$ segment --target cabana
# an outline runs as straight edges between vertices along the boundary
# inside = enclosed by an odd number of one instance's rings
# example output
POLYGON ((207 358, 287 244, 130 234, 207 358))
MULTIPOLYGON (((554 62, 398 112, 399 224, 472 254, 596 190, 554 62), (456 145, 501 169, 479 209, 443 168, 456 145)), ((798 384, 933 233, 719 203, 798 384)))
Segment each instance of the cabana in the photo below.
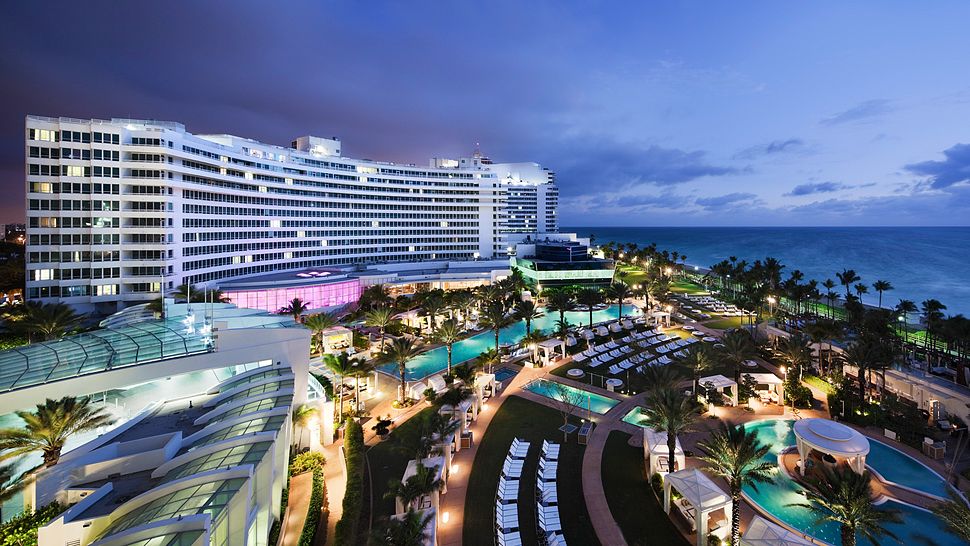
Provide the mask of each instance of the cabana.
POLYGON ((814 543, 809 541, 801 536, 773 523, 766 520, 760 516, 755 515, 741 539, 741 546, 813 546, 814 543))
POLYGON ((457 408, 451 405, 445 405, 440 409, 440 413, 450 415, 454 418, 458 419, 460 424, 459 435, 466 432, 471 423, 478 419, 477 418, 481 408, 481 400, 477 394, 472 394, 469 398, 461 402, 457 408))
POLYGON ((609 324, 609 331, 613 333, 617 333, 621 332, 623 328, 619 321, 616 321, 609 324))
POLYGON ((424 391, 429 387, 426 383, 418 381, 420 382, 413 383, 408 386, 407 393, 407 397, 415 400, 419 400, 424 398, 424 391))
POLYGON ((474 381, 474 386, 473 390, 480 400, 484 401, 494 395, 496 390, 496 376, 493 374, 480 373, 482 374, 477 375, 474 381))
POLYGON ((536 347, 540 360, 543 366, 548 366, 558 354, 559 357, 565 357, 566 353, 565 344, 562 340, 555 338, 550 338, 552 339, 545 340, 537 344, 536 347))
POLYGON ((427 384, 427 388, 433 389, 436 393, 440 393, 445 391, 449 388, 441 375, 434 375, 426 378, 427 384))
POLYGON ((323 352, 329 354, 335 354, 343 352, 353 348, 353 331, 343 326, 335 326, 321 331, 320 333, 323 352))
POLYGON ((609 335, 609 332, 606 326, 600 325, 594 328, 595 333, 597 336, 604 337, 609 335))
MULTIPOLYGON (((428 522, 424 528, 419 542, 414 543, 423 546, 438 546, 437 535, 437 511, 432 509, 426 509, 417 511, 418 516, 423 520, 429 516, 428 522)), ((404 513, 392 516, 390 519, 397 520, 404 520, 404 513)))
POLYGON ((654 324, 658 326, 662 324, 667 327, 671 326, 670 325, 670 319, 671 313, 664 311, 656 311, 649 314, 653 320, 654 324))
POLYGON ((763 402, 769 401, 781 404, 785 404, 783 381, 775 375, 770 373, 744 373, 743 375, 754 380, 756 384, 756 391, 763 402))
POLYGON ((806 418, 794 422, 793 426, 796 442, 796 446, 801 460, 799 466, 800 473, 804 476, 809 454, 812 450, 834 457, 844 459, 851 469, 861 475, 865 469, 865 460, 870 448, 868 439, 857 431, 843 424, 823 418, 806 418))
MULTIPOLYGON (((705 389, 708 384, 711 385, 725 397, 729 397, 732 406, 738 406, 738 385, 734 380, 722 375, 711 376, 700 378, 698 384, 705 389), (727 396, 724 389, 731 389, 731 394, 727 396)), ((707 402, 713 403, 712 400, 707 402)))
MULTIPOLYGON (((649 476, 658 473, 665 476, 669 471, 669 450, 667 444, 668 434, 664 431, 656 431, 648 427, 643 427, 643 433, 644 457, 648 460, 649 476)), ((685 455, 678 437, 676 444, 674 455, 675 459, 675 471, 683 469, 686 467, 685 455)))
MULTIPOLYGON (((415 509, 419 510, 430 509, 438 510, 440 494, 447 493, 447 483, 448 477, 447 462, 443 456, 426 458, 420 461, 423 466, 436 469, 435 477, 443 482, 442 490, 438 491, 436 490, 429 495, 423 496, 415 501, 415 509)), ((403 476, 401 479, 402 483, 406 483, 408 479, 417 473, 418 459, 409 461, 403 476)), ((401 514, 407 512, 407 508, 399 497, 395 499, 395 514, 401 514)))
POLYGON ((582 330, 581 330, 580 334, 582 338, 588 341, 594 339, 595 335, 593 331, 586 329, 582 330))
POLYGON ((679 510, 692 525, 691 531, 696 533, 696 546, 706 546, 709 532, 723 539, 730 533, 731 509, 731 499, 714 482, 698 469, 685 469, 666 475, 664 479, 664 509, 669 515, 672 502, 672 489, 675 489, 683 496, 675 502, 679 510))

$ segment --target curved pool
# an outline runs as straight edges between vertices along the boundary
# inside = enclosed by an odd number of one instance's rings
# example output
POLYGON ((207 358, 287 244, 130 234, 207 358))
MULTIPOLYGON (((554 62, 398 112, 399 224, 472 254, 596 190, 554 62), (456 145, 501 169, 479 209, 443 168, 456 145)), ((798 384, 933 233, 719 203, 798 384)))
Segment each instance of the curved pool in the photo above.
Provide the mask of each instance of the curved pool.
MULTIPOLYGON (((834 523, 816 524, 816 518, 808 509, 789 505, 804 502, 804 487, 776 468, 776 478, 773 483, 759 484, 757 490, 749 486, 744 488, 745 495, 765 511, 799 531, 831 544, 839 544, 839 525, 834 523)), ((945 497, 948 487, 940 476, 916 460, 885 444, 870 439, 870 450, 866 464, 886 479, 912 489, 920 490, 935 496, 945 497)), ((903 522, 890 524, 886 527, 897 535, 902 543, 915 544, 927 544, 927 537, 939 546, 955 546, 964 544, 962 540, 947 531, 942 521, 930 512, 910 505, 887 499, 879 508, 899 510, 903 522)), ((783 449, 796 445, 791 420, 769 419, 746 424, 746 428, 755 432, 762 443, 771 446, 765 460, 777 465, 777 456, 783 449)), ((876 546, 861 536, 858 542, 859 546, 876 546)))
MULTIPOLYGON (((447 347, 439 347, 418 355, 407 364, 407 380, 412 381, 421 379, 447 369, 447 347)), ((494 332, 485 331, 453 344, 453 366, 475 358, 483 352, 494 347, 494 332)), ((499 337, 500 345, 515 344, 525 336, 525 321, 518 321, 500 330, 499 337)), ((532 321, 532 330, 551 330, 555 328, 559 318, 558 312, 549 312, 532 321)), ((593 312, 593 323, 617 319, 619 306, 611 305, 606 309, 593 312)), ((586 325, 589 320, 589 313, 585 311, 570 311, 565 313, 566 320, 572 325, 586 325)), ((398 377, 397 365, 392 363, 379 367, 380 370, 395 377, 398 377)), ((630 305, 624 305, 625 315, 636 316, 640 314, 639 309, 630 305)))

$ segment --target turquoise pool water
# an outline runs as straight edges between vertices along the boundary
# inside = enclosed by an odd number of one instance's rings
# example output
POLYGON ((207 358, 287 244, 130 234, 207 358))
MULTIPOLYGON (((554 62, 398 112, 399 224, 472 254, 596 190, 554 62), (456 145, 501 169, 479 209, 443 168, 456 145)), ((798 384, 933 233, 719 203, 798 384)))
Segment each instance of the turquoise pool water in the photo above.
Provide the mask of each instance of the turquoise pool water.
POLYGON ((644 419, 644 407, 638 406, 629 411, 622 419, 622 421, 642 428, 646 428, 646 425, 643 423, 644 419))
POLYGON ((494 372, 495 378, 497 382, 503 382, 516 376, 519 370, 512 369, 507 367, 502 367, 494 372))
MULTIPOLYGON (((447 347, 439 347, 419 355, 407 364, 407 380, 414 381, 435 374, 447 369, 447 347)), ((456 343, 453 347, 453 365, 478 357, 481 353, 490 348, 494 348, 494 332, 486 331, 456 343)), ((508 345, 516 343, 525 336, 525 321, 519 321, 500 330, 499 339, 500 345, 508 345)), ((553 330, 558 320, 558 312, 545 314, 532 322, 532 330, 553 330)), ((602 311, 593 311, 593 323, 615 319, 618 315, 618 307, 614 305, 602 311)), ((587 324, 589 320, 588 312, 574 311, 565 313, 566 320, 573 325, 587 324)), ((396 364, 387 364, 378 369, 397 378, 398 373, 396 364)), ((639 309, 629 305, 624 305, 624 315, 640 315, 639 309)))
MULTIPOLYGON (((601 415, 606 413, 611 409, 617 405, 619 401, 601 395, 566 385, 563 386, 571 393, 575 393, 582 397, 583 402, 578 407, 588 410, 601 415)), ((557 392, 555 391, 551 381, 541 379, 537 379, 525 385, 524 389, 548 398, 553 399, 557 398, 557 392)))
MULTIPOLYGON (((804 488, 782 472, 776 470, 776 480, 772 483, 759 485, 757 491, 750 487, 745 487, 745 493, 757 504, 789 525, 805 533, 832 544, 839 544, 839 525, 832 523, 816 525, 815 518, 807 509, 788 505, 805 501, 803 494, 804 488)), ((872 441, 870 445, 870 452, 866 463, 888 480, 936 495, 945 490, 946 486, 940 477, 910 457, 884 444, 872 441)), ((903 544, 926 544, 925 537, 930 537, 938 546, 956 546, 964 543, 957 537, 947 532, 942 522, 931 513, 915 507, 893 501, 887 501, 880 508, 898 510, 903 520, 902 524, 889 524, 888 528, 897 535, 903 544)), ((772 447, 765 459, 777 464, 777 455, 786 447, 796 445, 791 420, 766 420, 747 424, 748 429, 756 432, 760 441, 772 447)), ((862 546, 876 546, 860 537, 858 544, 862 546)))

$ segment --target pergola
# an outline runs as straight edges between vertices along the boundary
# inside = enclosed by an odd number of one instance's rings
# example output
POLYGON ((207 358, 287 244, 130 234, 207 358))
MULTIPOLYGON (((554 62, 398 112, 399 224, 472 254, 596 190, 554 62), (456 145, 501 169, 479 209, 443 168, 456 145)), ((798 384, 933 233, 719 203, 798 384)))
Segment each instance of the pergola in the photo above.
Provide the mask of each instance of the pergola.
POLYGON ((669 514, 671 506, 671 490, 676 489, 683 497, 677 500, 677 507, 692 524, 692 531, 696 532, 696 546, 706 546, 708 532, 712 527, 710 523, 711 515, 719 511, 723 511, 723 517, 718 517, 711 532, 722 538, 726 537, 729 530, 732 511, 730 497, 721 490, 714 482, 698 469, 692 468, 668 474, 664 479, 664 510, 669 514))
MULTIPOLYGON (((655 472, 664 475, 669 472, 669 450, 667 444, 668 434, 664 431, 656 431, 648 427, 643 427, 644 443, 644 455, 648 462, 649 471, 648 475, 652 476, 655 472)), ((678 437, 676 444, 674 455, 675 461, 675 469, 684 469, 686 465, 685 455, 678 437)))
POLYGON ((741 546, 811 546, 814 544, 803 537, 773 523, 766 520, 760 516, 755 515, 748 528, 741 539, 741 546))
POLYGON ((866 456, 870 448, 868 439, 857 431, 843 424, 826 419, 818 418, 807 418, 796 421, 793 426, 796 442, 796 446, 801 459, 800 472, 804 476, 808 454, 813 450, 836 457, 844 459, 853 471, 860 474, 864 473, 866 456))
POLYGON ((536 345, 536 350, 538 351, 540 360, 544 366, 548 366, 557 352, 564 358, 566 354, 565 344, 562 340, 555 338, 550 338, 552 339, 544 340, 536 345))
POLYGON ((732 402, 732 406, 738 406, 738 385, 734 380, 722 375, 714 375, 712 376, 704 377, 699 379, 698 384, 702 387, 706 387, 707 383, 711 385, 723 395, 725 389, 731 388, 731 393, 730 397, 732 402))
MULTIPOLYGON (((773 392, 777 398, 776 401, 773 396, 772 399, 780 404, 785 404, 783 383, 782 379, 771 373, 744 373, 743 375, 752 378, 758 387, 766 386, 769 393, 773 392)), ((755 389, 760 391, 765 389, 755 389)))

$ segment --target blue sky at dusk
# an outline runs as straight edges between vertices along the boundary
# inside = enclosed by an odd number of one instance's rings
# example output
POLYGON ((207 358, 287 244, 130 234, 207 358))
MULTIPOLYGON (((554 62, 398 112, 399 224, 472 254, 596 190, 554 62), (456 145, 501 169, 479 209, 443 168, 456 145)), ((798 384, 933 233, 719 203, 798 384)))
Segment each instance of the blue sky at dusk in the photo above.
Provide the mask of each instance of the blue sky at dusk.
POLYGON ((667 2, 343 2, 265 3, 235 2, 20 2, 7 4, 0 26, 2 84, 0 106, 0 222, 23 218, 23 115, 180 120, 192 133, 227 132, 283 145, 299 134, 338 135, 348 156, 426 164, 428 157, 469 154, 477 141, 495 161, 538 161, 556 171, 562 192, 561 223, 571 225, 968 225, 970 216, 970 2, 667 2))

